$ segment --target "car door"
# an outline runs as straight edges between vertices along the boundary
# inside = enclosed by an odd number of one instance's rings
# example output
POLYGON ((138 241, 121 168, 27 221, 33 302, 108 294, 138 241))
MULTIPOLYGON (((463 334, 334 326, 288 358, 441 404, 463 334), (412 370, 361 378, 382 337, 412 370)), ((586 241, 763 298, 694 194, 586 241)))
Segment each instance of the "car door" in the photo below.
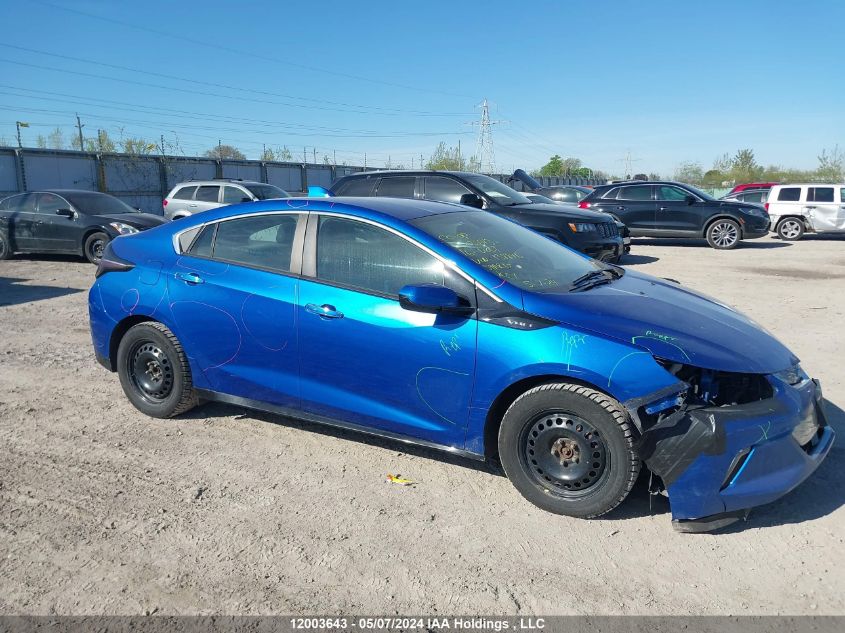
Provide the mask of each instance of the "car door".
POLYGON ((841 194, 834 186, 816 186, 807 188, 807 215, 814 230, 821 232, 830 231, 836 231, 845 229, 845 211, 840 200, 836 198, 841 194))
POLYGON ((447 284, 474 306, 474 287, 430 253, 391 230, 364 220, 326 214, 312 215, 308 225, 298 312, 300 341, 302 406, 307 412, 357 425, 461 448, 463 444, 475 371, 477 321, 474 317, 423 313, 406 310, 399 304, 398 289, 408 284, 433 283, 447 284))
MULTIPOLYGON (((609 213, 619 218, 631 231, 632 235, 650 235, 655 233, 655 222, 656 206, 653 196, 653 185, 628 185, 619 187, 615 199, 602 198, 602 211, 609 213)), ((612 190, 608 195, 613 194, 612 190)))
POLYGON ((697 199, 691 205, 690 198, 692 194, 679 187, 668 185, 655 185, 656 210, 655 223, 655 230, 671 234, 685 233, 696 234, 703 230, 705 218, 700 203, 697 199))
POLYGON ((284 407, 297 408, 299 404, 298 383, 298 342, 296 330, 296 298, 304 222, 300 223, 300 214, 293 212, 273 212, 264 214, 244 216, 206 225, 176 262, 168 278, 169 308, 193 370, 201 373, 211 390, 250 400, 265 402, 284 407))
POLYGON ((35 235, 43 250, 53 252, 79 252, 84 231, 87 225, 84 213, 75 209, 66 199, 54 193, 42 192, 37 195, 37 212, 39 220, 35 227, 35 235))
POLYGON ((188 209, 192 214, 209 210, 220 206, 220 193, 221 187, 218 185, 200 185, 195 192, 193 200, 189 202, 188 209))
POLYGON ((38 245, 36 237, 36 229, 39 219, 36 209, 37 196, 33 193, 25 193, 10 198, 4 201, 4 214, 7 218, 7 225, 10 239, 15 250, 26 251, 38 251, 38 245))

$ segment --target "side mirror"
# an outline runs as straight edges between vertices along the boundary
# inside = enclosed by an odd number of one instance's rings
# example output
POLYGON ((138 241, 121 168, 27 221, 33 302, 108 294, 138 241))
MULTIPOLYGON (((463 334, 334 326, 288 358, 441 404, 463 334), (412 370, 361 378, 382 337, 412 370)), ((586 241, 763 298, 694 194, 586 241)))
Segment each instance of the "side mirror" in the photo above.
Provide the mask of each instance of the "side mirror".
POLYGON ((333 197, 333 194, 327 189, 323 187, 319 186, 308 186, 307 193, 308 197, 333 197))
POLYGON ((471 193, 467 193, 462 195, 459 202, 463 205, 474 207, 479 209, 483 209, 483 201, 479 195, 471 193))
POLYGON ((248 197, 245 196, 241 198, 241 202, 245 203, 250 202, 252 202, 252 198, 248 197))
POLYGON ((400 303, 401 307, 411 311, 428 313, 467 314, 472 311, 471 307, 462 303, 461 298, 451 289, 439 284, 422 284, 418 285, 406 285, 399 291, 400 303))
POLYGON ((71 219, 75 218, 74 213, 71 209, 63 208, 64 209, 59 209, 55 211, 56 215, 67 217, 67 218, 71 219))
POLYGON ((690 205, 694 204, 696 202, 696 198, 695 197, 691 195, 687 195, 685 199, 686 199, 687 204, 690 205))

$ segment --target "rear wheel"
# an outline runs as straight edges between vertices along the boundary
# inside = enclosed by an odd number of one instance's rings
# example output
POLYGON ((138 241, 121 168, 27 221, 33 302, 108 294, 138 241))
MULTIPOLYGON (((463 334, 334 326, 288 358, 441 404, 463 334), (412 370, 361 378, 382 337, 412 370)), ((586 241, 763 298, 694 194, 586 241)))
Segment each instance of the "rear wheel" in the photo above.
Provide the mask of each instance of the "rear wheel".
POLYGON ((83 246, 83 252, 88 261, 92 263, 97 264, 102 257, 106 245, 110 240, 109 236, 103 232, 95 232, 87 237, 83 246))
POLYGON ((119 344, 117 356, 117 368, 122 388, 132 404, 142 412, 152 417, 165 418, 176 416, 194 407, 197 403, 187 358, 176 336, 163 324, 156 322, 145 322, 136 325, 128 330, 119 344))
POLYGON ((782 240, 791 241, 797 241, 801 239, 805 231, 804 225, 802 221, 796 218, 784 218, 777 224, 777 234, 782 240))
POLYGON ((10 241, 5 232, 0 231, 0 260, 5 260, 12 256, 12 250, 10 241))
POLYGON ((727 219, 719 219, 714 222, 708 227, 706 235, 708 243, 712 248, 725 250, 734 248, 739 244, 741 237, 740 225, 735 221, 727 219))
POLYGON ((633 427, 619 404, 601 392, 579 385, 557 383, 538 386, 521 395, 505 413, 499 432, 499 456, 504 470, 515 487, 530 502, 550 512, 583 518, 597 517, 610 511, 623 501, 630 491, 640 470, 640 461, 634 450, 633 427))

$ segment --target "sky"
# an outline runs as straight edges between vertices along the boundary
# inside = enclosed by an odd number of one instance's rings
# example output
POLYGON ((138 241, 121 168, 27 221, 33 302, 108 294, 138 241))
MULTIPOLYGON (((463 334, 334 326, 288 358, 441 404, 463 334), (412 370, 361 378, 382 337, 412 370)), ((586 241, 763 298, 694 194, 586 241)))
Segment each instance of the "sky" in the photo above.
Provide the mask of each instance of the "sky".
POLYGON ((760 164, 812 169, 822 148, 845 147, 845 54, 840 35, 845 3, 838 1, 662 1, 426 2, 252 1, 192 1, 0 0, 0 140, 16 144, 15 120, 32 124, 22 132, 25 147, 58 126, 69 143, 79 113, 87 137, 106 129, 112 138, 140 136, 196 156, 220 142, 238 147, 250 158, 258 158, 263 147, 287 146, 297 159, 328 156, 351 165, 392 165, 417 166, 442 141, 468 155, 476 151, 482 100, 489 101, 496 168, 500 172, 541 167, 554 154, 580 158, 588 167, 622 175, 627 155, 634 171, 668 176, 684 161, 698 161, 707 170, 718 156, 752 147, 760 164))

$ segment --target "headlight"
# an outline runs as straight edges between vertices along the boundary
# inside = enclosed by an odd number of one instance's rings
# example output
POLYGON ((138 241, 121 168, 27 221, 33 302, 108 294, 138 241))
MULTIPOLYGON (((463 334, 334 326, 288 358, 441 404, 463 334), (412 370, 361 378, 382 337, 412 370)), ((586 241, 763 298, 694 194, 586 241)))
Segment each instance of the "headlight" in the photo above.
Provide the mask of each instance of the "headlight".
POLYGON ((799 365, 796 365, 791 368, 774 374, 773 375, 790 385, 796 385, 804 382, 810 378, 799 365))
POLYGON ((740 210, 750 215, 751 215, 763 218, 768 218, 768 213, 763 209, 756 207, 750 207, 748 208, 743 208, 740 210))
POLYGON ((597 225, 592 223, 569 223, 568 225, 570 229, 574 232, 595 232, 597 229, 597 225))
POLYGON ((121 235, 126 235, 133 234, 139 232, 137 228, 121 222, 115 222, 108 224, 121 235))

